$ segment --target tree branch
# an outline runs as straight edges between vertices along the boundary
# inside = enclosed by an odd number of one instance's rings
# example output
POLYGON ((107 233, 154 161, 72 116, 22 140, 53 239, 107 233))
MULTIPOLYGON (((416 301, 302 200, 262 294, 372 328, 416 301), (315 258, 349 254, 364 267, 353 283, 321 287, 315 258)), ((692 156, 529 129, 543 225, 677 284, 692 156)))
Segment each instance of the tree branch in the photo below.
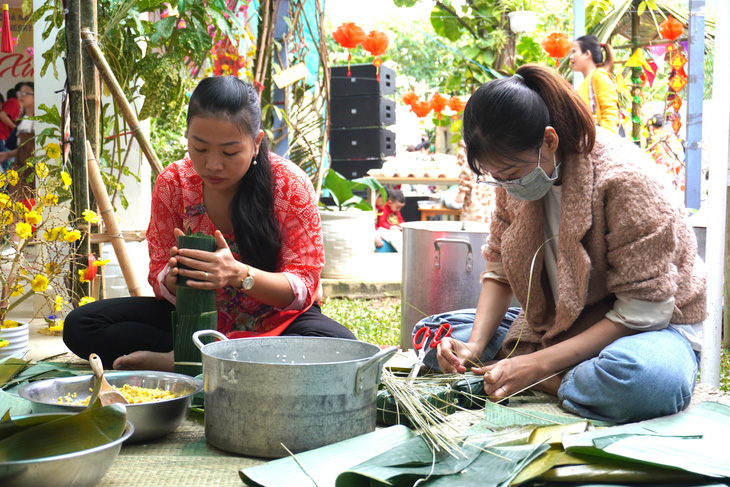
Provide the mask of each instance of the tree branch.
POLYGON ((476 39, 480 38, 475 31, 451 8, 447 6, 440 1, 436 0, 436 6, 442 10, 450 14, 458 20, 472 35, 476 39))

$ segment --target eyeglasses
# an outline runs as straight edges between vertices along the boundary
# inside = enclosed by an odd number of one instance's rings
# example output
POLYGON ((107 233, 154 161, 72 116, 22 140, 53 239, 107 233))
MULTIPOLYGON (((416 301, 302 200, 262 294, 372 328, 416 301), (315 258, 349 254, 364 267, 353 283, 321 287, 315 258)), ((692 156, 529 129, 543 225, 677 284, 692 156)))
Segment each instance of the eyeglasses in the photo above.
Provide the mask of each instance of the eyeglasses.
POLYGON ((17 92, 16 95, 23 96, 34 96, 34 93, 32 92, 17 92))
MULTIPOLYGON (((520 178, 509 180, 499 180, 495 178, 488 173, 479 175, 476 180, 478 184, 485 184, 494 187, 507 187, 522 186, 523 180, 526 175, 529 174, 528 169, 532 163, 527 163, 520 178)), ((541 150, 542 142, 538 150, 537 165, 540 165, 541 150)))

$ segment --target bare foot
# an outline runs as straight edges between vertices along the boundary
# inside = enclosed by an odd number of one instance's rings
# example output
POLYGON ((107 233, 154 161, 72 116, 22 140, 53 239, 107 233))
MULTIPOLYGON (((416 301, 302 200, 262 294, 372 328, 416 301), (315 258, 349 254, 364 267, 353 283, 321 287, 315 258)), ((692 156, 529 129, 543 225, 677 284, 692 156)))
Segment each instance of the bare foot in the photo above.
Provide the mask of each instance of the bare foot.
POLYGON ((172 372, 174 367, 174 356, 172 351, 165 353, 146 351, 137 351, 130 354, 119 357, 113 362, 113 369, 118 370, 152 370, 172 372))

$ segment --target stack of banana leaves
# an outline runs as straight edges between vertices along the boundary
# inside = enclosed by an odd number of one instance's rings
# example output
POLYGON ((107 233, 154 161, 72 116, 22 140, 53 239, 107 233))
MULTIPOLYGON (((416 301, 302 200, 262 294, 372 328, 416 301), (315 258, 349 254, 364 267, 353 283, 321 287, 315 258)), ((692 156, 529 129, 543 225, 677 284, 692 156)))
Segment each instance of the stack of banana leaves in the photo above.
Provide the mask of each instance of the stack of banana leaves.
MULTIPOLYGON (((12 462, 52 457, 86 450, 104 445, 121 438, 126 425, 127 415, 124 405, 116 404, 101 407, 99 400, 93 400, 92 405, 80 413, 74 414, 50 414, 25 416, 17 419, 12 419, 9 411, 5 412, 0 423, 0 462, 12 462)), ((97 398, 100 384, 98 381, 92 393, 92 399, 97 398)))
MULTIPOLYGON (((679 414, 620 426, 588 421, 566 414, 555 414, 524 407, 512 407, 486 402, 480 411, 478 423, 455 434, 448 427, 450 416, 442 417, 432 426, 417 417, 417 409, 402 405, 414 430, 401 425, 392 426, 352 439, 241 471, 240 476, 246 485, 262 487, 315 484, 319 487, 424 486, 434 487, 584 485, 727 485, 730 480, 730 449, 726 447, 730 432, 730 406, 711 402, 701 403, 679 414), (448 439, 434 439, 440 435, 451 435, 448 439), (289 484, 281 483, 283 477, 289 484)), ((420 391, 435 389, 431 382, 420 391)), ((431 404, 439 400, 432 398, 423 402, 431 404)))

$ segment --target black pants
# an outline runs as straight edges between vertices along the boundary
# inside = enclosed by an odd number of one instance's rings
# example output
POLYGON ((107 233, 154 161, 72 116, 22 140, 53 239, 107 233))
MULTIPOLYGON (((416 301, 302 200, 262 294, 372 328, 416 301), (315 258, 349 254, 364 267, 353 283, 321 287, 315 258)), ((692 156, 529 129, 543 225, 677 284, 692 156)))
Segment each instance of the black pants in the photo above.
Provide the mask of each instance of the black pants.
MULTIPOLYGON (((105 368, 110 368, 117 357, 141 350, 157 352, 170 352, 173 348, 171 312, 175 309, 174 305, 165 300, 159 300, 153 297, 124 297, 96 301, 75 309, 65 318, 63 340, 69 349, 82 358, 88 358, 91 353, 95 353, 101 357, 105 368)), ((314 304, 310 309, 296 318, 284 331, 281 335, 331 337, 336 338, 357 339, 352 332, 334 320, 322 314, 319 305, 314 304)))

